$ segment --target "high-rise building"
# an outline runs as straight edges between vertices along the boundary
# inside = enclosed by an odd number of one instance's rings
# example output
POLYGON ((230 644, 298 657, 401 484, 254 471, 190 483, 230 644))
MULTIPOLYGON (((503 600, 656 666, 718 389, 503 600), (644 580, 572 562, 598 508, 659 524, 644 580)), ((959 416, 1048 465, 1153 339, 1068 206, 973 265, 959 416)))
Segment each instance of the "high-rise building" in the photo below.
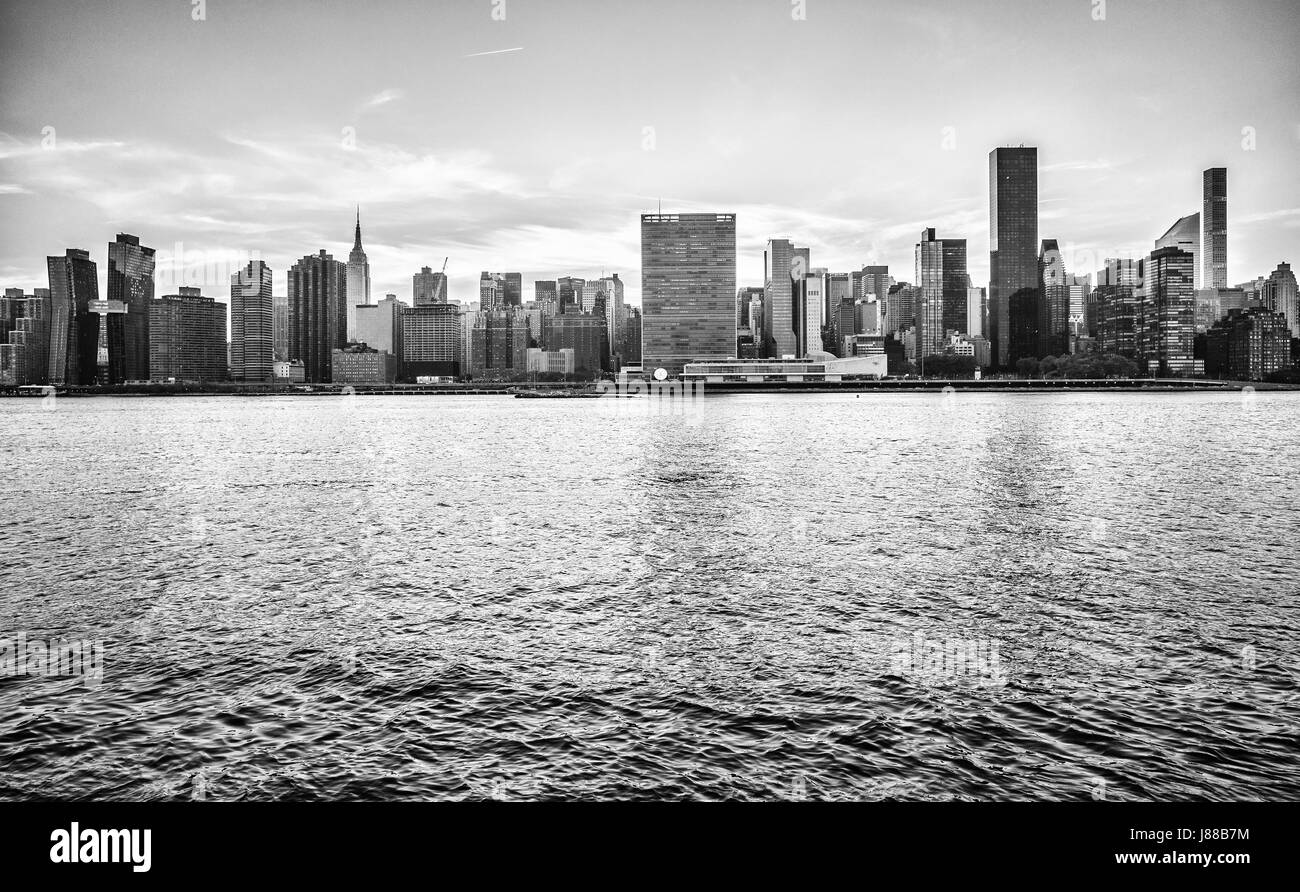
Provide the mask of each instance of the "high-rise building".
POLYGON ((764 310, 763 329, 764 343, 763 354, 771 358, 795 357, 797 353, 797 326, 792 285, 792 268, 795 256, 795 248, 788 239, 770 239, 767 244, 764 256, 765 266, 763 306, 764 310))
POLYGON ((447 302, 447 280, 444 272, 434 272, 430 267, 424 266, 419 273, 412 275, 412 305, 418 307, 447 302))
POLYGON ((1201 253, 1202 263, 1202 272, 1198 288, 1228 288, 1227 264, 1227 168, 1210 168, 1203 171, 1203 196, 1201 253))
POLYGON ((410 380, 423 376, 457 376, 464 373, 464 331, 459 304, 442 302, 411 308, 399 307, 398 316, 400 331, 400 350, 403 377, 410 380))
POLYGON ((762 312, 763 302, 763 288, 749 285, 736 290, 736 328, 750 329, 750 337, 754 337, 757 343, 758 333, 750 328, 750 321, 755 306, 762 312))
POLYGON ((662 367, 670 377, 680 375, 685 362, 729 358, 735 351, 737 322, 734 303, 736 287, 736 219, 734 214, 697 213, 693 214, 642 214, 641 221, 642 277, 642 365, 653 374, 662 367))
POLYGON ((966 331, 972 337, 983 337, 986 327, 987 301, 987 292, 985 288, 967 285, 967 320, 966 331))
POLYGON ((796 343, 797 357, 802 358, 809 356, 813 352, 824 351, 824 345, 821 331, 823 322, 825 275, 820 272, 807 272, 801 279, 794 282, 796 306, 796 343))
POLYGON ((0 384, 11 386, 36 385, 47 383, 49 374, 51 298, 49 289, 36 288, 31 295, 25 295, 21 289, 6 289, 0 300, 0 384))
POLYGON ((1200 288, 1200 271, 1197 260, 1201 237, 1200 228, 1200 213, 1182 217, 1173 224, 1165 234, 1155 241, 1155 249, 1176 248, 1192 256, 1195 288, 1200 288))
POLYGON ((513 308, 497 305, 482 308, 477 314, 470 333, 469 374, 476 378, 495 380, 513 377, 526 372, 526 353, 528 346, 528 332, 525 314, 513 308))
POLYGON ((915 247, 915 271, 920 297, 912 304, 917 354, 923 357, 943 352, 948 330, 963 334, 966 330, 968 273, 967 268, 967 244, 965 239, 938 239, 933 228, 922 230, 920 240, 915 247))
POLYGON ((585 377, 594 376, 608 366, 604 358, 605 321, 597 314, 570 312, 549 318, 545 323, 544 337, 548 351, 573 350, 574 374, 585 377))
POLYGON ((357 308, 357 324, 356 341, 365 344, 376 351, 389 353, 396 357, 402 357, 401 331, 401 312, 409 308, 406 303, 398 300, 395 295, 389 294, 375 304, 357 308))
POLYGON ((629 313, 625 338, 626 349, 624 359, 626 365, 642 365, 642 314, 639 307, 632 307, 629 313))
MULTIPOLYGON (((128 380, 126 373, 128 359, 126 347, 128 306, 122 300, 92 300, 88 307, 88 325, 82 334, 89 333, 95 346, 95 355, 93 380, 88 382, 98 385, 116 385, 128 380)), ((85 375, 84 366, 80 374, 85 375)))
POLYGON ((1233 380, 1264 380, 1266 376, 1291 366, 1291 335, 1284 316, 1264 307, 1252 307, 1245 309, 1233 309, 1206 332, 1205 372, 1209 377, 1233 380))
MULTIPOLYGON (((157 380, 194 380, 203 381, 226 380, 228 376, 226 340, 227 326, 227 304, 202 296, 199 288, 181 286, 179 294, 162 296, 151 301, 149 319, 151 377, 157 380)), ((263 342, 265 346, 264 356, 270 357, 270 312, 265 315, 263 342)), ((270 296, 269 272, 266 272, 265 296, 269 305, 270 296)))
POLYGON ((149 361, 150 357, 149 322, 154 289, 155 249, 141 246, 138 236, 118 233, 115 241, 108 245, 107 296, 108 301, 120 301, 125 305, 124 336, 124 380, 148 380, 150 376, 149 361))
POLYGON ((286 362, 290 359, 289 352, 290 319, 288 295, 275 295, 273 299, 273 316, 274 350, 276 360, 286 362))
POLYGON ((1283 316, 1292 338, 1300 338, 1300 295, 1297 291, 1297 279, 1289 263, 1280 263, 1263 285, 1260 291, 1260 302, 1270 310, 1283 316))
POLYGON ((95 381, 97 359, 98 319, 91 319, 90 302, 98 300, 97 266, 85 250, 68 248, 64 256, 47 257, 51 311, 48 381, 53 384, 91 384, 95 381), (89 330, 93 323, 94 332, 89 330))
POLYGON ((522 307, 522 274, 517 272, 508 272, 503 275, 503 295, 505 306, 522 307))
POLYGON ((231 277, 230 294, 230 376, 233 381, 268 382, 273 381, 276 346, 275 311, 271 270, 263 260, 251 260, 245 267, 231 277))
POLYGON ((1038 301, 1038 345, 1036 353, 1038 357, 1058 357, 1069 354, 1070 283, 1057 240, 1048 238, 1042 242, 1039 260, 1040 295, 1038 301))
POLYGON ((354 244, 349 256, 346 268, 346 315, 341 339, 343 343, 337 344, 340 348, 350 341, 355 340, 356 320, 356 307, 370 304, 370 269, 367 256, 363 249, 358 207, 355 227, 354 244))
POLYGON ((995 148, 990 154, 990 238, 989 337, 994 368, 1011 368, 1020 358, 1033 356, 1037 349, 1038 209, 1037 148, 1020 146, 995 148))
POLYGON ((331 379, 332 350, 346 347, 346 266, 322 249, 315 255, 305 255, 287 273, 287 287, 290 310, 289 358, 302 361, 307 383, 328 383, 331 379))
POLYGON ((1195 293, 1194 289, 1195 263, 1193 255, 1176 247, 1165 247, 1154 250, 1144 265, 1139 336, 1139 359, 1153 377, 1188 376, 1198 373, 1194 356, 1195 322, 1195 293))
POLYGON ((1101 351, 1135 359, 1138 355, 1138 336, 1141 296, 1139 292, 1141 264, 1131 259, 1112 259, 1105 260, 1105 265, 1097 274, 1093 298, 1096 321, 1096 333, 1101 351))
POLYGON ((535 280, 534 287, 534 299, 543 316, 550 316, 559 312, 557 282, 553 280, 535 280))

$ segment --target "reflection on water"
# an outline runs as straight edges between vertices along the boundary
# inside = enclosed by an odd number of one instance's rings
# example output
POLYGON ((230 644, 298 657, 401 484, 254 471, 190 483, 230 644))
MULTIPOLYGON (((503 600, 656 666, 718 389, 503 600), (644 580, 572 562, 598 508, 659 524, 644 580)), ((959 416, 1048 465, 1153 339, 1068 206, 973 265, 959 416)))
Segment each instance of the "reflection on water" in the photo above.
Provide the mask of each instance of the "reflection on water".
POLYGON ((275 799, 341 798, 1290 799, 1300 793, 1300 625, 1299 395, 959 394, 717 396, 670 414, 633 401, 520 401, 502 398, 62 399, 53 413, 24 401, 0 401, 6 481, 0 637, 102 640, 103 681, 21 674, 0 678, 0 797, 275 799))

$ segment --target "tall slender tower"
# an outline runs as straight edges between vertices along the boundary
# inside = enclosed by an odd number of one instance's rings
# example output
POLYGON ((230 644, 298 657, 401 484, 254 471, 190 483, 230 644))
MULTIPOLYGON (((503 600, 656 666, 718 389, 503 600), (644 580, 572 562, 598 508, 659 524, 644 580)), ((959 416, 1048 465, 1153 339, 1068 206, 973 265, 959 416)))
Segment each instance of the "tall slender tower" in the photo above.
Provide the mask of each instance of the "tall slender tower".
MULTIPOLYGON (((126 380, 147 380, 150 376, 149 316, 154 293, 155 250, 141 245, 138 236, 118 233, 115 241, 108 245, 107 295, 108 301, 120 301, 126 306, 123 327, 125 338, 123 374, 126 380)), ((117 325, 121 320, 102 314, 103 323, 117 325)))
POLYGON ((1227 168, 1210 168, 1203 171, 1203 209, 1201 220, 1203 226, 1201 252, 1202 270, 1199 288, 1228 288, 1227 266, 1227 168))
POLYGON ((230 377, 236 381, 271 381, 273 377, 274 339, 274 299, 272 293, 272 272, 264 261, 251 259, 247 266, 231 276, 230 313, 231 334, 230 355, 230 377))
POLYGON ((990 254, 989 335, 993 366, 1003 368, 1013 367, 1019 358, 1034 356, 1037 351, 1038 225, 1037 148, 1020 146, 995 148, 990 154, 990 254))
POLYGON ((346 326, 345 341, 352 341, 356 339, 356 306, 370 304, 370 270, 367 256, 362 247, 361 231, 358 206, 356 220, 354 244, 348 259, 346 273, 346 326))
POLYGON ((98 300, 97 266, 85 250, 69 248, 63 256, 48 256, 47 263, 51 301, 50 344, 48 359, 48 381, 58 384, 74 384, 93 383, 96 372, 97 325, 94 338, 88 329, 91 315, 90 303, 98 300))

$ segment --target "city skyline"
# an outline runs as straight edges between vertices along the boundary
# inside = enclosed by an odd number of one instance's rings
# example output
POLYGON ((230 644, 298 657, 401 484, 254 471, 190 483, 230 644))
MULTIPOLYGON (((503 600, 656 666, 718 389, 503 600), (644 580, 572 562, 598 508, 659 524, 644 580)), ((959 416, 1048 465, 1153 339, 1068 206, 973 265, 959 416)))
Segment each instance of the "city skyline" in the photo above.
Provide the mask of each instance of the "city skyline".
POLYGON ((986 154, 994 147, 1024 144, 1039 148, 1040 235, 1058 241, 1068 272, 1095 272, 1107 257, 1143 256, 1170 221, 1202 211, 1201 171, 1230 168, 1228 284, 1260 276, 1291 259, 1300 236, 1300 123, 1276 116, 1300 90, 1300 73, 1267 62, 1286 33, 1286 3, 1261 3, 1229 10, 1207 3, 1109 4, 1106 20, 1094 21, 1090 3, 1035 4, 1036 21, 1017 19, 1015 36, 998 27, 1025 4, 1004 3, 978 11, 933 2, 900 9, 814 2, 800 21, 789 6, 681 8, 693 26, 681 41, 700 67, 639 82, 667 25, 643 11, 556 4, 542 18, 525 3, 511 4, 505 22, 481 8, 422 11, 415 5, 320 10, 321 24, 356 25, 405 45, 435 28, 456 38, 424 68, 394 62, 373 71, 328 70, 307 61, 255 95, 248 73, 225 61, 221 78, 164 82, 150 68, 117 66, 108 53, 155 52, 162 67, 179 52, 197 69, 231 50, 272 52, 270 41, 303 18, 292 3, 270 9, 231 2, 194 21, 185 7, 169 18, 129 3, 62 16, 6 6, 0 120, 0 199, 5 205, 0 275, 10 287, 45 287, 41 258, 81 246, 99 261, 106 234, 132 232, 158 251, 158 295, 192 282, 166 280, 176 242, 235 271, 255 252, 273 269, 281 295, 286 270, 309 251, 346 255, 357 203, 364 212, 373 295, 408 297, 412 275, 449 257, 450 300, 472 301, 481 270, 519 270, 528 300, 533 280, 621 272, 630 304, 640 304, 638 214, 726 209, 737 214, 737 282, 763 285, 763 245, 788 236, 829 269, 908 268, 918 232, 930 227, 970 245, 970 273, 977 285, 989 282, 986 154), (936 104, 924 88, 962 63, 1015 47, 1043 78, 1019 84, 997 66, 969 65, 936 104), (111 26, 116 42, 90 41, 85 56, 33 58, 55 25, 75 35, 111 26), (556 54, 555 35, 576 27, 625 38, 582 44, 607 80, 556 54), (1208 52, 1231 53, 1239 78, 1181 64, 1176 84, 1164 82, 1160 65, 1208 52), (880 60, 865 78, 843 76, 867 27, 880 60), (755 138, 761 121, 802 135, 774 148, 755 138), (732 51, 789 49, 768 71, 732 51), (1178 46, 1154 46, 1143 37, 1158 27, 1178 27, 1178 46), (1114 63, 1101 72, 1085 64, 1089 46, 1105 47, 1114 63), (492 57, 469 57, 499 45, 524 49, 492 57), (493 128, 474 107, 491 99, 493 128), (825 139, 809 139, 817 121, 827 124, 825 139), (82 87, 91 71, 109 87, 82 87), (1064 125, 1043 125, 1048 107, 1064 125), (1051 33, 1054 53, 1033 38, 1051 33), (772 175, 780 155, 789 175, 772 175))

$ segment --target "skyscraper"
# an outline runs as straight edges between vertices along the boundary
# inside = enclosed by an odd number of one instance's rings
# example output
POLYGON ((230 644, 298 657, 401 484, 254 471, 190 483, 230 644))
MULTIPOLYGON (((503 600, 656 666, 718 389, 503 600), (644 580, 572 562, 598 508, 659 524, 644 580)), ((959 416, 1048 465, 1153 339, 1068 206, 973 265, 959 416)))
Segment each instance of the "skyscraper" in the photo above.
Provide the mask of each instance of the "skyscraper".
POLYGON ((642 214, 641 221, 642 273, 642 365, 653 374, 662 367, 669 376, 680 375, 685 362, 732 357, 736 343, 736 318, 734 300, 736 288, 736 218, 734 214, 700 213, 692 214, 642 214))
POLYGON ((45 384, 48 380, 49 362, 51 301, 49 289, 36 288, 31 295, 25 295, 21 289, 6 289, 0 301, 0 384, 15 386, 45 384))
POLYGON ((354 309, 358 305, 368 305, 370 301, 370 270, 366 253, 363 249, 358 207, 355 229, 354 245, 350 253, 346 267, 346 314, 339 348, 345 346, 347 342, 355 339, 356 314, 354 309))
POLYGON ((121 302, 125 305, 124 336, 124 380, 146 380, 150 378, 149 319, 154 292, 155 250, 141 245, 138 236, 118 233, 115 241, 108 245, 107 300, 121 302))
POLYGON ((1103 268, 1097 272, 1094 300, 1097 335, 1101 352, 1116 354, 1135 359, 1138 355, 1138 331, 1140 316, 1139 263, 1131 259, 1108 258, 1103 268))
POLYGON ((770 239, 765 250, 765 267, 763 309, 763 354, 772 358, 792 357, 797 355, 796 317, 794 307, 791 270, 795 254, 794 246, 788 239, 770 239))
POLYGON ((1192 254, 1175 247, 1162 247, 1152 252, 1144 266, 1139 337, 1139 358, 1150 375, 1160 377, 1193 375, 1197 372, 1194 357, 1195 318, 1195 293, 1193 287, 1195 264, 1192 254))
POLYGON ((504 293, 504 302, 507 306, 522 307, 522 274, 517 272, 508 272, 503 275, 504 293))
POLYGON ((97 322, 95 339, 85 329, 91 324, 89 303, 98 299, 97 266, 85 250, 68 248, 64 256, 47 257, 51 311, 48 381, 55 384, 72 384, 93 383, 96 371, 97 322))
MULTIPOLYGON (((202 296, 198 287, 181 287, 177 295, 165 295, 150 301, 150 365, 152 378, 163 379, 210 381, 228 379, 226 336, 227 328, 227 304, 202 296)), ((269 324, 269 272, 266 290, 268 309, 264 317, 266 347, 270 347, 269 324)))
POLYGON ((1213 288, 1220 289, 1228 287, 1227 264, 1227 168, 1210 168, 1203 171, 1203 198, 1201 252, 1202 272, 1198 288, 1213 288))
POLYGON ((305 380, 310 383, 328 383, 331 378, 331 350, 345 348, 346 312, 346 266, 321 249, 317 255, 305 255, 287 273, 287 288, 290 311, 289 340, 290 359, 301 360, 304 366, 305 380))
POLYGON ((404 380, 414 380, 423 376, 457 376, 465 373, 465 330, 458 304, 442 302, 411 308, 399 308, 400 346, 404 380))
POLYGON ((993 366, 1011 368, 1019 358, 1033 356, 1037 349, 1038 211, 1037 148, 1020 146, 995 148, 990 154, 990 250, 989 335, 993 366))
POLYGON ((1201 218, 1199 213, 1179 218, 1155 243, 1155 249, 1176 248, 1192 256, 1194 288, 1199 288, 1200 272, 1197 260, 1201 236, 1201 218))
POLYGON ((933 227, 922 231, 920 240, 915 247, 915 272, 920 294, 913 307, 917 355, 923 357, 942 352, 948 330, 964 334, 967 327, 967 244, 965 239, 937 239, 933 227))
POLYGON ((1040 293, 1038 301, 1038 344, 1035 354, 1040 358, 1051 356, 1058 357, 1069 353, 1069 331, 1071 287, 1057 240, 1047 239, 1042 241, 1039 259, 1039 271, 1040 293))
POLYGON ((230 294, 230 376, 233 381, 268 382, 272 380, 275 354, 275 303, 272 291, 272 272, 263 260, 251 260, 246 266, 231 277, 230 294))
POLYGON ((1289 263, 1280 263, 1263 285, 1261 292, 1262 303, 1270 310, 1283 316, 1292 338, 1300 338, 1300 295, 1297 291, 1297 279, 1289 263))
POLYGON ((444 272, 434 272, 430 267, 424 266, 419 273, 412 275, 412 305, 418 307, 426 306, 438 303, 447 303, 447 281, 444 272))

